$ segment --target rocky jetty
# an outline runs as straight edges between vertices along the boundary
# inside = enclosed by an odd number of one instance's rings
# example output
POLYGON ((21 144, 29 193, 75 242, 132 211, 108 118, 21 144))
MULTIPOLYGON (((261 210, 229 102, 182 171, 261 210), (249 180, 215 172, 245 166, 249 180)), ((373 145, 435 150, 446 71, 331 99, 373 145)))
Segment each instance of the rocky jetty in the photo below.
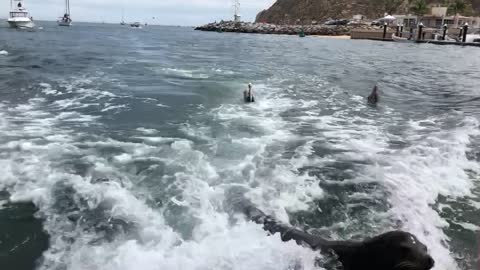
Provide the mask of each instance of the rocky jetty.
POLYGON ((232 21, 224 21, 226 22, 212 23, 195 28, 195 30, 205 31, 226 32, 251 33, 262 34, 274 34, 293 35, 297 35, 303 31, 307 35, 323 35, 334 36, 349 35, 352 28, 351 26, 337 26, 315 25, 279 25, 264 23, 250 23, 242 22, 236 23, 232 21))

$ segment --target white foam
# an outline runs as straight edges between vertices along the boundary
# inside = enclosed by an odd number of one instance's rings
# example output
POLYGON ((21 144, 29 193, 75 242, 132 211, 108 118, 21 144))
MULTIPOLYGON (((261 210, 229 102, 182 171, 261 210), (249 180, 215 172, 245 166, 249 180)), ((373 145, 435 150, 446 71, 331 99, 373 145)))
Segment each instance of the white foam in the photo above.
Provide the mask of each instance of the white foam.
POLYGON ((9 55, 8 51, 4 50, 1 50, 0 53, 0 55, 8 56, 9 55))
POLYGON ((129 108, 128 105, 124 104, 119 104, 121 105, 111 105, 106 107, 101 110, 103 112, 111 111, 112 110, 117 110, 115 111, 127 109, 129 108))
POLYGON ((132 156, 128 154, 124 153, 125 154, 118 155, 114 157, 115 160, 120 163, 124 163, 124 164, 132 161, 132 156))
POLYGON ((202 73, 198 70, 192 70, 173 68, 162 68, 163 73, 173 75, 179 76, 187 78, 202 79, 206 79, 210 77, 209 75, 202 73))
POLYGON ((467 230, 474 232, 480 232, 480 226, 473 224, 465 222, 453 222, 453 223, 458 225, 467 230))
POLYGON ((8 200, 0 200, 0 210, 4 209, 4 207, 7 203, 8 205, 8 200))
POLYGON ((57 96, 63 94, 55 89, 53 89, 52 85, 51 85, 47 83, 40 83, 39 85, 43 88, 42 92, 47 95, 52 95, 57 96))
MULTIPOLYGON (((279 220, 288 223, 289 219, 286 211, 293 211, 308 210, 312 205, 313 201, 322 197, 324 193, 319 186, 316 177, 299 174, 296 170, 312 160, 303 157, 311 153, 311 142, 304 143, 295 150, 296 155, 289 160, 282 159, 283 145, 288 142, 299 138, 291 132, 296 126, 284 120, 280 115, 284 112, 294 108, 309 108, 318 104, 316 101, 296 101, 286 97, 283 91, 279 88, 270 87, 263 84, 255 84, 255 90, 257 97, 261 97, 254 106, 238 105, 222 105, 213 111, 215 118, 223 122, 227 128, 248 126, 262 134, 251 137, 244 137, 240 134, 236 135, 233 131, 229 133, 232 142, 250 153, 240 161, 227 163, 223 160, 220 166, 231 175, 236 178, 247 178, 249 183, 254 183, 255 188, 250 189, 248 196, 253 202, 266 211, 275 215, 279 220), (270 157, 277 161, 269 173, 260 177, 255 173, 266 170, 264 160, 271 154, 267 148, 273 146, 279 147, 278 156, 270 157)), ((203 135, 208 136, 209 132, 203 135)))
POLYGON ((148 129, 141 127, 142 128, 137 128, 136 130, 143 133, 143 134, 148 135, 152 135, 158 133, 158 131, 154 129, 148 129))
POLYGON ((204 236, 200 241, 189 241, 174 245, 165 241, 143 245, 135 241, 128 241, 124 243, 85 248, 79 250, 75 257, 71 261, 68 269, 84 269, 127 270, 140 269, 152 270, 163 269, 180 270, 189 269, 193 270, 220 269, 230 269, 234 270, 249 269, 255 270, 282 269, 299 269, 294 267, 297 260, 304 270, 316 269, 313 264, 314 252, 297 246, 293 243, 286 244, 280 243, 279 237, 266 237, 264 232, 257 225, 249 224, 242 224, 233 228, 224 227, 218 224, 215 229, 209 227, 209 234, 204 236), (310 261, 312 263, 301 263, 310 261))
POLYGON ((469 204, 475 208, 478 209, 480 209, 480 202, 472 200, 469 200, 469 204))
MULTIPOLYGON (((330 184, 344 184, 376 182, 384 186, 389 193, 389 202, 392 206, 388 214, 395 219, 401 220, 403 228, 419 236, 420 240, 428 245, 439 269, 459 269, 446 244, 449 240, 441 228, 449 224, 432 208, 438 196, 457 197, 469 196, 474 185, 472 180, 466 171, 480 172, 478 163, 468 160, 466 153, 472 136, 479 135, 477 120, 459 114, 454 117, 463 119, 455 129, 444 129, 436 127, 447 120, 440 117, 410 122, 410 129, 406 138, 388 133, 384 125, 378 125, 376 121, 387 122, 393 125, 399 119, 391 109, 385 108, 381 119, 374 120, 353 115, 350 112, 365 109, 364 99, 351 95, 348 106, 343 107, 346 101, 333 98, 335 95, 325 97, 325 101, 335 112, 331 115, 321 116, 319 109, 310 110, 310 114, 297 118, 308 123, 313 123, 316 128, 322 131, 321 138, 327 142, 326 146, 343 152, 333 155, 332 162, 341 160, 352 162, 360 161, 368 163, 363 170, 356 171, 355 179, 340 182, 331 180, 330 184), (403 150, 391 150, 388 141, 393 140, 406 140, 412 145, 403 150)), ((252 199, 287 220, 286 215, 281 213, 281 209, 288 208, 288 204, 261 203, 264 197, 257 194, 252 199)), ((318 167, 329 159, 308 161, 309 152, 305 151, 296 166, 305 165, 312 162, 318 167)), ((295 179, 296 175, 289 171, 280 170, 275 176, 280 179, 284 174, 287 179, 282 179, 279 183, 288 183, 288 179, 295 179)), ((279 187, 270 188, 263 186, 263 189, 269 189, 273 197, 282 197, 278 193, 279 187)), ((291 197, 285 197, 279 202, 291 202, 291 197)), ((467 224, 461 224, 470 229, 477 229, 467 224)), ((394 229, 386 226, 384 230, 394 229)), ((306 106, 315 106, 314 102, 306 106)), ((255 189, 254 193, 262 193, 255 189)), ((266 196, 266 201, 272 197, 266 196)), ((322 192, 318 192, 319 198, 322 192)), ((300 206, 297 210, 303 210, 300 206)))
POLYGON ((148 137, 140 136, 138 137, 134 137, 134 138, 143 140, 147 143, 156 144, 161 144, 170 143, 175 141, 178 140, 174 138, 160 137, 148 137))
MULTIPOLYGON (((478 135, 478 124, 473 119, 468 119, 459 127, 454 130, 439 131, 431 133, 423 139, 418 140, 416 133, 412 131, 413 145, 401 151, 391 151, 378 157, 378 161, 387 161, 388 166, 381 168, 372 168, 372 174, 391 191, 389 202, 393 205, 390 212, 401 220, 405 229, 416 234, 420 240, 428 245, 437 264, 436 269, 459 269, 449 251, 443 244, 448 238, 441 229, 448 225, 432 207, 439 195, 450 197, 460 197, 470 195, 474 184, 465 170, 472 170, 480 173, 480 168, 478 164, 467 159, 466 155, 471 135, 478 135)), ((412 125, 415 130, 417 125, 412 125)))
MULTIPOLYGON (((478 123, 468 118, 454 130, 424 128, 428 124, 412 121, 406 139, 411 145, 403 150, 390 150, 388 143, 394 136, 376 121, 350 114, 365 108, 363 99, 353 95, 348 102, 327 93, 323 102, 307 99, 292 99, 282 89, 255 83, 255 90, 259 98, 255 105, 225 104, 205 114, 222 127, 219 131, 193 122, 182 126, 181 131, 189 137, 206 141, 208 145, 197 145, 191 140, 161 137, 161 130, 138 128, 140 143, 90 136, 90 141, 77 141, 77 132, 70 132, 63 124, 81 123, 86 126, 94 125, 98 118, 77 111, 54 113, 44 111, 46 99, 34 99, 6 111, 0 105, 1 126, 0 135, 35 136, 30 138, 1 142, 0 149, 8 150, 0 158, 0 189, 7 188, 13 201, 34 201, 45 218, 45 228, 51 236, 51 244, 40 270, 59 268, 88 270, 171 269, 296 269, 298 263, 305 269, 316 269, 314 264, 317 253, 292 243, 282 243, 278 236, 268 236, 259 225, 241 220, 232 222, 224 211, 225 193, 230 187, 239 185, 248 190, 247 196, 262 209, 288 223, 287 211, 311 210, 324 195, 317 178, 301 171, 306 166, 320 167, 331 161, 363 161, 350 183, 376 182, 389 191, 390 217, 403 221, 403 228, 414 233, 430 247, 439 269, 458 269, 448 249, 443 243, 447 238, 441 229, 447 224, 431 207, 439 194, 452 197, 469 195, 473 184, 464 170, 478 171, 478 164, 467 160, 465 156, 471 136, 478 134, 478 123), (54 189, 60 182, 73 187, 78 196, 73 203, 87 201, 84 211, 92 211, 104 203, 111 206, 101 212, 109 219, 119 219, 133 223, 133 234, 122 234, 111 241, 95 242, 103 235, 71 223, 64 214, 56 214, 54 189), (162 208, 152 208, 146 200, 151 189, 143 192, 141 184, 146 179, 131 167, 135 162, 149 160, 165 167, 165 175, 149 175, 155 178, 155 188, 169 191, 162 208), (72 158, 90 166, 84 174, 78 175, 60 165, 63 158, 68 160, 72 158), (343 151, 321 158, 316 156, 314 145, 320 141, 324 147, 343 151), (296 130, 306 123, 317 130, 316 138, 301 136, 296 130), (174 214, 175 224, 191 226, 191 231, 171 224, 166 214, 174 204, 179 213, 174 214), (284 118, 284 113, 293 109, 306 111, 292 122, 284 118), (327 108, 339 110, 325 117, 321 111, 327 108), (108 178, 110 182, 94 183, 98 176, 108 178), (104 154, 103 148, 115 148, 115 154, 104 154), (18 126, 11 119, 25 121, 18 126), (285 149, 292 141, 296 145, 291 149, 285 149), (419 129, 427 134, 418 136, 419 129)), ((114 99, 117 95, 92 89, 78 88, 79 80, 68 90, 78 96, 54 105, 73 110, 91 99, 114 99)), ((377 195, 361 192, 350 197, 359 199, 377 195)), ((392 112, 387 109, 383 117, 390 120, 392 112)), ((472 224, 461 224, 468 229, 478 229, 472 224)), ((334 225, 338 228, 348 226, 347 222, 334 225)))

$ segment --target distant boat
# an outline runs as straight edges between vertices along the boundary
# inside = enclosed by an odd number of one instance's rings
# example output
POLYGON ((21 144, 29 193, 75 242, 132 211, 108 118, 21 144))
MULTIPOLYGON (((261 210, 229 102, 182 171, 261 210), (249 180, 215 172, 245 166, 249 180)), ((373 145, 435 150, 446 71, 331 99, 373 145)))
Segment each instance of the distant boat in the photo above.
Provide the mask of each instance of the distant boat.
POLYGON ((393 41, 397 42, 406 43, 414 43, 415 41, 415 40, 403 37, 399 37, 394 34, 392 36, 393 41))
POLYGON ((479 43, 480 43, 480 34, 467 34, 466 38, 466 42, 479 43))
POLYGON ((12 27, 13 28, 30 29, 35 27, 35 25, 32 18, 24 7, 23 2, 23 0, 11 0, 11 6, 9 14, 8 22, 11 28, 12 27))
POLYGON ((131 23, 130 26, 133 28, 142 28, 142 26, 140 22, 133 22, 135 23, 131 23))
POLYGON ((122 8, 122 19, 120 25, 126 25, 124 18, 124 8, 122 8))
POLYGON ((64 16, 59 19, 58 21, 58 25, 61 26, 72 26, 72 21, 70 15, 70 7, 69 0, 65 0, 65 11, 64 16))

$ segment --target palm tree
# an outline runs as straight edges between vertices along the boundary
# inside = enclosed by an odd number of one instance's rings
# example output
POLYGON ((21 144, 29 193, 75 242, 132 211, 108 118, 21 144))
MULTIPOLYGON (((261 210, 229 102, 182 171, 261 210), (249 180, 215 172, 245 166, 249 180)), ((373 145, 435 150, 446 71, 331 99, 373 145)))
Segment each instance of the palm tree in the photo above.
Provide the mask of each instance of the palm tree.
POLYGON ((464 0, 454 0, 454 1, 450 3, 449 8, 450 12, 451 12, 455 15, 461 13, 465 10, 467 6, 464 0))
POLYGON ((428 8, 427 4, 425 0, 414 0, 410 8, 411 12, 412 12, 419 17, 419 22, 423 16, 424 15, 428 12, 428 8))
POLYGON ((454 14, 455 18, 455 27, 458 27, 458 14, 464 12, 467 6, 464 0, 454 0, 451 4, 450 2, 449 8, 450 12, 454 14))

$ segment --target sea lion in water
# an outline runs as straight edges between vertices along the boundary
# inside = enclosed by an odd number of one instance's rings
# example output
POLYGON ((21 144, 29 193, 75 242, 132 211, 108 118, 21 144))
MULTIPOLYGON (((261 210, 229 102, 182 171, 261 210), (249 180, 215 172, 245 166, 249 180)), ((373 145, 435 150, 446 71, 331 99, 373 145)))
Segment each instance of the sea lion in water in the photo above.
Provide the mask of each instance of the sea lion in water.
POLYGON ((379 88, 375 85, 373 89, 371 94, 368 97, 368 103, 372 105, 377 104, 379 100, 378 89, 379 88))
POLYGON ((252 83, 249 83, 248 86, 248 90, 245 90, 244 93, 244 100, 246 103, 250 103, 255 102, 255 98, 252 91, 252 83))
POLYGON ((280 233, 282 241, 287 241, 294 240, 299 244, 305 244, 314 250, 319 250, 323 252, 333 251, 341 262, 344 270, 428 270, 433 268, 435 262, 429 254, 426 246, 417 239, 414 235, 407 232, 399 231, 392 231, 361 242, 357 241, 330 241, 286 225, 280 223, 257 208, 252 203, 248 202, 244 205, 243 213, 250 219, 258 224, 262 224, 264 229, 273 234, 280 233))

